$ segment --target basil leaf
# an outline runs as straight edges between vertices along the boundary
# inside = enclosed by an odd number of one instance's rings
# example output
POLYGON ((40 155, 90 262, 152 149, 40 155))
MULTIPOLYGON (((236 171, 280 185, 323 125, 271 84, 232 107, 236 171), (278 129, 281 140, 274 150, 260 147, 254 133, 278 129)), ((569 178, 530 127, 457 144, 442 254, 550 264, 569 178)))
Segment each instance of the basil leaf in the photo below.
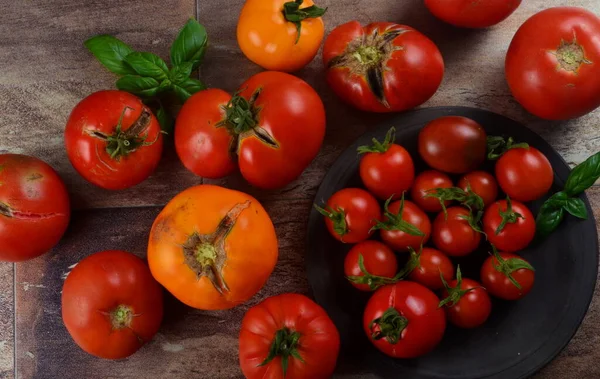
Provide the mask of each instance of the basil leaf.
POLYGON ((195 93, 206 89, 206 86, 200 81, 196 79, 191 78, 187 78, 184 82, 179 83, 173 86, 175 92, 181 100, 184 103, 189 97, 195 93))
POLYGON ((154 54, 145 52, 132 52, 124 58, 127 63, 139 76, 150 77, 160 80, 165 79, 169 70, 166 63, 161 58, 154 54))
POLYGON ((177 36, 171 47, 171 62, 173 66, 178 66, 186 62, 192 63, 192 70, 197 69, 200 65, 206 50, 208 40, 205 28, 194 19, 190 19, 177 36))
POLYGON ((565 185, 565 192, 570 196, 575 196, 580 194, 584 191, 592 186, 600 177, 600 151, 590 157, 580 164, 575 167, 570 174, 565 185))
POLYGON ((156 112, 156 117, 161 127, 161 129, 164 133, 169 134, 173 131, 174 121, 172 117, 170 116, 162 105, 160 105, 156 112))
POLYGON ((182 64, 172 68, 169 74, 169 78, 173 83, 178 84, 182 83, 188 79, 192 71, 192 65, 189 61, 182 64))
POLYGON ((587 219, 588 215, 587 209, 582 199, 578 198, 568 198, 563 208, 569 213, 574 216, 581 219, 587 219))
POLYGON ((551 208, 544 210, 543 206, 536 218, 536 230, 539 236, 545 237, 552 233, 560 224, 564 217, 564 210, 562 207, 557 209, 551 208))
POLYGON ((110 71, 116 74, 122 75, 135 74, 135 71, 126 63, 125 59, 133 50, 126 44, 120 40, 110 35, 101 35, 90 38, 83 43, 97 59, 110 71))
POLYGON ((158 92, 159 86, 158 81, 152 78, 133 75, 125 75, 117 81, 116 85, 118 89, 126 91, 142 97, 149 97, 154 96, 158 92))

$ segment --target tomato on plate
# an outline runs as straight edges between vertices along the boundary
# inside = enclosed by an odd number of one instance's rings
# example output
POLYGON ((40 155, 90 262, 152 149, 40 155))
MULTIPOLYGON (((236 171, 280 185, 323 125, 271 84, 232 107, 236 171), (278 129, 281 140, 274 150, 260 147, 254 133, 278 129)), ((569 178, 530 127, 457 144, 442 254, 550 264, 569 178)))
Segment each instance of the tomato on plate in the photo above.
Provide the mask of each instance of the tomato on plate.
POLYGON ((453 188, 453 183, 449 176, 441 172, 433 170, 427 170, 418 174, 411 189, 411 198, 421 209, 427 212, 439 212, 443 210, 444 207, 450 206, 451 200, 441 200, 433 196, 435 188, 453 188))
POLYGON ((321 18, 326 10, 315 5, 312 0, 247 0, 244 4, 237 24, 237 40, 241 50, 250 60, 268 70, 283 71, 290 72, 299 70, 313 60, 320 46, 324 36, 324 24, 321 18))
POLYGON ((80 175, 90 182, 100 187, 111 190, 125 189, 140 183, 150 176, 158 165, 162 152, 163 139, 158 121, 148 107, 144 105, 141 99, 125 91, 107 90, 93 93, 77 104, 70 114, 64 134, 66 150, 70 162, 80 175))
POLYGON ((548 192, 553 184, 554 174, 553 169, 549 161, 544 154, 535 148, 531 146, 527 148, 514 148, 509 150, 502 155, 497 162, 495 168, 496 177, 501 188, 505 193, 513 199, 523 202, 533 201, 540 198, 548 192))
POLYGON ((432 239, 435 246, 440 250, 450 256, 455 257, 465 256, 473 252, 478 247, 481 240, 481 235, 479 231, 475 230, 472 224, 474 223, 473 216, 469 210, 463 207, 456 206, 447 209, 447 214, 440 212, 435 219, 433 224, 432 239))
POLYGON ((507 199, 498 201, 488 207, 485 212, 483 218, 483 231, 487 235, 488 241, 501 251, 510 252, 516 252, 525 248, 529 245, 535 236, 536 228, 535 218, 529 209, 523 204, 517 201, 511 201, 508 196, 507 199))
POLYGON ((154 221, 150 234, 148 246, 148 260, 153 277, 179 300, 191 307, 206 310, 228 309, 245 302, 263 287, 274 268, 278 257, 278 245, 274 227, 268 214, 257 200, 245 193, 212 185, 197 185, 177 194, 164 208, 154 221))
POLYGON ((441 277, 448 281, 452 280, 454 273, 454 266, 451 260, 444 254, 438 250, 428 247, 424 247, 419 253, 415 252, 411 252, 411 257, 407 265, 412 268, 413 267, 408 277, 411 280, 421 284, 432 290, 437 290, 443 288, 443 282, 441 277))
POLYGON ((70 217, 70 204, 67 190, 61 178, 50 165, 36 158, 24 155, 10 154, 0 154, 0 261, 19 262, 37 257, 45 253, 57 244, 67 229, 70 217))
POLYGON ((131 355, 153 338, 160 326, 163 314, 163 298, 162 289, 152 276, 145 262, 131 253, 117 250, 110 250, 93 254, 80 261, 68 275, 64 283, 62 293, 62 316, 64 324, 74 341, 86 352, 98 357, 108 359, 122 359, 131 355))
POLYGON ((309 298, 299 294, 287 293, 267 298, 248 310, 243 318, 239 338, 239 358, 242 371, 247 379, 309 378, 324 379, 331 377, 336 365, 340 342, 339 334, 334 324, 323 309, 309 298))
POLYGON ((600 29, 600 18, 590 11, 577 7, 557 7, 543 10, 529 18, 518 30, 514 36, 508 50, 505 63, 506 79, 514 97, 529 112, 539 117, 554 120, 561 120, 575 118, 588 113, 600 106, 600 29))
POLYGON ((415 358, 426 354, 435 348, 442 339, 446 326, 446 319, 444 310, 438 307, 439 299, 432 291, 420 284, 408 281, 402 281, 395 284, 385 286, 377 290, 371 297, 366 306, 363 318, 363 327, 368 337, 377 349, 394 358, 415 358))
POLYGON ((488 0, 484 1, 462 0, 425 0, 425 4, 432 14, 438 18, 448 23, 458 27, 473 28, 486 28, 497 24, 507 18, 519 7, 521 0, 488 0))
POLYGON ((415 204, 403 198, 390 204, 391 198, 386 201, 384 208, 384 220, 377 222, 374 228, 381 230, 380 234, 383 241, 390 247, 399 252, 408 252, 411 248, 414 250, 418 249, 428 241, 431 233, 431 224, 427 215, 415 204))
POLYGON ((392 282, 398 270, 398 266, 397 259, 393 251, 383 243, 372 240, 367 240, 357 244, 347 253, 344 263, 344 272, 346 277, 354 287, 362 291, 373 291, 381 286, 392 282))
POLYGON ((493 253, 483 264, 481 270, 481 282, 490 294, 501 299, 508 300, 517 300, 529 293, 534 283, 535 275, 535 270, 525 259, 513 253, 502 252, 498 253, 493 245, 493 253))
POLYGON ((440 171, 456 174, 463 174, 477 169, 485 161, 487 148, 486 133, 482 126, 474 120, 460 116, 444 116, 429 122, 420 132, 418 138, 418 149, 421 156, 430 167, 440 171))
POLYGON ((255 75, 243 84, 239 93, 232 97, 223 91, 216 89, 197 92, 186 101, 177 117, 175 131, 175 145, 177 153, 185 167, 200 177, 220 178, 232 173, 237 162, 243 176, 250 184, 263 189, 281 188, 296 179, 316 156, 321 146, 325 131, 325 110, 319 95, 303 80, 285 73, 267 71, 255 75))
POLYGON ((335 93, 348 103, 361 110, 376 112, 391 112, 407 110, 423 103, 433 96, 441 83, 444 72, 444 64, 442 56, 436 45, 427 37, 411 27, 387 22, 371 23, 363 28, 358 21, 352 21, 335 28, 326 39, 323 50, 323 57, 328 82, 335 93))
POLYGON ((360 176, 366 188, 380 199, 385 200, 393 196, 393 200, 401 197, 402 193, 410 189, 414 180, 415 171, 413 161, 407 150, 403 147, 394 143, 395 137, 395 129, 393 126, 388 132, 383 144, 373 137, 373 146, 362 146, 358 148, 359 154, 364 154, 360 161, 359 170, 360 176))
POLYGON ((461 177, 456 185, 464 191, 467 192, 471 191, 481 197, 484 207, 486 207, 494 202, 498 195, 498 186, 495 177, 486 171, 473 171, 461 177))

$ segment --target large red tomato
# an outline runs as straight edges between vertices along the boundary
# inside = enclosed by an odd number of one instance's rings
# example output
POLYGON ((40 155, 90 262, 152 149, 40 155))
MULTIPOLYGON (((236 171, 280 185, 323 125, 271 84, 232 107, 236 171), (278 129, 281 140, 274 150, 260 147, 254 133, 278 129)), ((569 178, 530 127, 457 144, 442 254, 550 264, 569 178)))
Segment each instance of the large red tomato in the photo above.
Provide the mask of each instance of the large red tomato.
POLYGON ((339 334, 334 324, 323 309, 304 295, 288 293, 268 298, 248 310, 243 319, 239 339, 239 358, 242 371, 247 379, 285 379, 300 378, 323 379, 329 378, 335 369, 340 343, 339 334))
POLYGON ((510 252, 516 252, 526 248, 531 242, 535 236, 536 228, 535 218, 529 209, 523 204, 517 201, 512 201, 508 197, 507 200, 500 200, 489 206, 486 210, 483 217, 483 231, 487 235, 488 241, 501 251, 510 252))
POLYGON ((34 258, 46 252, 56 245, 65 232, 69 222, 70 214, 69 198, 66 188, 58 174, 46 163, 36 158, 23 155, 9 154, 0 154, 0 261, 7 261, 16 262, 34 258))
POLYGON ((415 204, 403 198, 390 204, 390 198, 385 204, 384 221, 377 222, 375 228, 381 230, 381 237, 384 242, 395 250, 401 252, 408 252, 410 249, 417 250, 428 241, 431 233, 431 223, 427 215, 415 204))
POLYGON ((336 93, 345 101, 362 110, 380 112, 403 111, 424 103, 436 92, 442 80, 444 72, 444 64, 442 56, 436 45, 428 38, 414 29, 408 26, 385 22, 372 23, 363 28, 358 21, 352 21, 334 28, 325 41, 323 52, 323 58, 327 73, 327 81, 336 93))
POLYGON ((65 130, 65 144, 68 157, 74 167, 86 180, 105 189, 116 190, 128 188, 141 182, 151 175, 157 166, 161 157, 163 141, 159 123, 148 107, 143 104, 141 99, 124 91, 108 90, 93 93, 81 101, 72 111, 65 130))
POLYGON ((527 148, 513 148, 504 153, 496 163, 495 171, 498 182, 503 191, 514 200, 525 202, 536 200, 546 194, 550 189, 553 183, 554 177, 554 173, 551 164, 544 154, 531 146, 527 148))
POLYGON ((303 80, 285 73, 266 71, 253 76, 242 85, 239 94, 232 97, 223 91, 215 89, 198 92, 188 99, 176 119, 175 138, 176 151, 186 168, 198 175, 213 178, 224 177, 233 171, 237 160, 242 175, 249 183, 260 188, 270 189, 283 187, 298 177, 319 152, 325 133, 325 110, 319 95, 303 80))
POLYGON ((528 111, 541 118, 556 120, 575 118, 588 113, 600 106, 600 19, 594 14, 582 8, 572 7, 558 7, 544 10, 529 18, 519 29, 513 38, 507 53, 505 67, 507 81, 514 96, 528 111))
POLYGON ((441 20, 458 27, 475 28, 486 28, 497 24, 505 19, 509 16, 517 9, 522 0, 487 0, 483 1, 479 0, 425 0, 425 4, 432 13, 441 20))
POLYGON ((132 254, 123 251, 111 250, 94 254, 80 261, 69 274, 64 284, 62 294, 62 315, 65 326, 76 343, 85 351, 98 357, 109 359, 120 359, 130 356, 153 337, 158 330, 163 317, 163 300, 162 289, 152 276, 148 267, 144 261, 132 254))

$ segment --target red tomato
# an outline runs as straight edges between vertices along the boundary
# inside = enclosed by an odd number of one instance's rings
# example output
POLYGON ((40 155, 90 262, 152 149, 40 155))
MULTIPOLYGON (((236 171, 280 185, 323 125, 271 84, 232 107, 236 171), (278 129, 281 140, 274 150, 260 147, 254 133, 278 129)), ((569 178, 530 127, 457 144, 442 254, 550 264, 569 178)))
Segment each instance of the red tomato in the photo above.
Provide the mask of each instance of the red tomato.
POLYGON ((325 131, 325 110, 319 95, 305 81, 286 73, 266 71, 253 76, 241 86, 240 94, 232 97, 220 90, 207 90, 196 93, 186 101, 176 120, 175 144, 178 155, 186 167, 197 175, 214 178, 220 178, 231 173, 237 160, 241 173, 248 182, 257 187, 268 189, 280 188, 295 180, 316 156, 321 146, 325 131), (236 152, 237 158, 231 157, 236 152))
POLYGON ((445 306, 447 316, 449 321, 453 324, 458 327, 467 329, 479 327, 488 319, 491 312, 491 300, 486 290, 481 284, 474 280, 466 278, 463 279, 459 267, 457 271, 457 279, 445 284, 445 288, 442 292, 442 300, 439 306, 445 306))
POLYGON ((483 217, 483 230, 486 234, 489 242, 499 249, 506 252, 516 252, 525 248, 529 245, 535 236, 536 228, 535 218, 529 209, 523 204, 516 201, 511 201, 508 197, 508 200, 501 200, 496 202, 487 208, 483 217))
POLYGON ((427 215, 415 204, 402 198, 402 199, 389 204, 390 200, 385 202, 384 222, 377 222, 376 229, 381 229, 381 237, 384 242, 395 250, 401 252, 408 252, 411 248, 415 250, 428 241, 431 233, 431 224, 427 215))
POLYGON ((419 132, 418 143, 419 153, 428 165, 435 169, 445 172, 457 174, 462 174, 476 169, 485 162, 487 148, 486 133, 480 124, 466 117, 454 116, 444 116, 430 122, 419 132))
POLYGON ((454 275, 454 266, 450 259, 444 254, 438 250, 428 247, 424 247, 420 253, 411 253, 411 260, 408 264, 415 267, 409 275, 409 279, 419 283, 433 290, 437 290, 443 288, 443 283, 441 277, 442 275, 446 281, 450 281, 454 275))
POLYGON ((535 277, 535 270, 527 261, 515 254, 503 252, 500 253, 494 252, 494 255, 489 257, 482 266, 481 271, 481 280, 483 285, 491 295, 506 300, 517 300, 529 293, 533 285, 535 277))
POLYGON ((457 186, 466 192, 471 191, 481 197, 485 208, 496 200, 498 193, 498 186, 494 176, 484 171, 472 171, 459 179, 457 186))
POLYGON ((323 58, 327 73, 327 81, 337 95, 350 104, 362 110, 377 112, 403 111, 417 106, 428 100, 437 90, 442 80, 444 72, 444 64, 442 56, 436 45, 428 38, 414 29, 408 26, 385 22, 372 23, 363 28, 358 21, 352 21, 334 28, 325 41, 323 52, 323 58))
MULTIPOLYGON (((451 188, 453 185, 452 180, 446 174, 433 170, 429 170, 421 173, 415 178, 415 181, 411 189, 411 198, 420 208, 427 212, 440 212, 443 208, 438 198, 434 197, 425 197, 429 194, 433 194, 433 189, 440 188, 451 188)), ((452 202, 449 200, 444 201, 444 205, 447 206, 452 202)))
POLYGON ((435 348, 441 340, 445 331, 446 321, 444 310, 438 307, 439 299, 433 292, 420 284, 407 281, 402 281, 397 283, 380 288, 373 294, 367 303, 363 318, 363 327, 368 337, 377 349, 394 358, 415 358, 426 354, 435 348))
POLYGON ((388 284, 398 271, 398 266, 396 256, 390 248, 380 242, 371 240, 367 240, 357 244, 349 251, 345 258, 344 267, 345 275, 352 285, 356 288, 363 291, 372 291, 384 284, 388 284))
POLYGON ((381 199, 385 200, 393 196, 393 200, 401 197, 402 193, 410 189, 414 180, 414 166, 412 158, 406 149, 399 145, 393 143, 395 138, 395 128, 392 127, 388 132, 383 144, 378 141, 374 137, 372 146, 362 146, 357 149, 360 154, 365 154, 361 159, 359 169, 361 178, 366 188, 372 193, 381 199))
POLYGON ((163 298, 161 286, 154 280, 146 263, 134 255, 123 251, 111 250, 94 254, 83 259, 69 274, 64 283, 62 294, 62 315, 65 326, 76 343, 85 351, 97 357, 108 359, 119 359, 127 357, 136 352, 142 345, 151 340, 160 327, 163 314, 163 298))
POLYGON ((265 379, 304 378, 325 379, 330 377, 335 369, 340 343, 339 334, 334 324, 323 309, 304 295, 288 293, 267 298, 247 311, 242 321, 239 339, 239 358, 242 371, 247 379, 265 379))
POLYGON ((511 15, 517 9, 522 0, 488 0, 484 1, 462 0, 425 0, 425 4, 431 12, 438 18, 448 23, 458 27, 473 28, 484 28, 496 25, 511 15))
POLYGON ((65 129, 65 144, 68 157, 75 169, 88 181, 102 188, 113 190, 129 188, 141 182, 150 176, 157 166, 161 157, 163 141, 159 123, 148 107, 143 104, 141 99, 124 91, 108 90, 93 93, 81 101, 72 111, 65 129))
POLYGON ((381 218, 381 209, 378 202, 371 194, 364 190, 357 188, 345 188, 333 194, 327 202, 325 208, 321 208, 315 205, 316 210, 325 216, 325 223, 331 235, 340 241, 346 243, 355 243, 360 242, 369 238, 373 232, 372 229, 381 218))
POLYGON ((65 186, 58 174, 46 163, 36 158, 23 155, 9 154, 0 154, 0 261, 19 262, 37 257, 45 253, 57 244, 65 232, 69 223, 70 213, 69 197, 65 186))
POLYGON ((523 202, 533 201, 540 198, 548 192, 552 185, 554 177, 554 173, 551 165, 547 158, 538 150, 532 147, 527 148, 517 148, 511 149, 504 153, 496 163, 495 171, 498 182, 502 190, 513 199, 523 202))
POLYGON ((554 120, 571 119, 588 113, 600 106, 600 23, 600 19, 594 13, 578 7, 558 7, 544 10, 532 16, 520 27, 514 36, 507 53, 505 65, 506 77, 510 88, 516 100, 530 112, 539 117, 554 120))
POLYGON ((447 255, 456 257, 465 256, 473 252, 479 245, 481 238, 480 233, 473 229, 467 218, 472 217, 468 209, 461 207, 451 207, 447 209, 447 215, 442 212, 438 214, 434 221, 433 226, 432 239, 435 246, 447 255))

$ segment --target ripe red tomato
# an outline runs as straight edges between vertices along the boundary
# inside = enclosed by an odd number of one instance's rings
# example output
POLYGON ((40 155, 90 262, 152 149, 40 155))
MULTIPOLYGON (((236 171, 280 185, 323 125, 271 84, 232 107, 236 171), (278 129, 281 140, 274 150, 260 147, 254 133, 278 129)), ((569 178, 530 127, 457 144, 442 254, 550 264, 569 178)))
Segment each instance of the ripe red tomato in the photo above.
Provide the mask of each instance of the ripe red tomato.
POLYGON ((484 205, 486 207, 494 202, 498 195, 498 186, 494 176, 484 171, 474 171, 465 175, 459 179, 457 186, 466 192, 471 191, 481 197, 484 205))
MULTIPOLYGON (((411 198, 421 209, 427 212, 440 212, 443 208, 438 198, 429 196, 430 197, 425 196, 433 194, 433 189, 440 188, 451 188, 453 185, 452 180, 446 174, 433 170, 429 170, 421 173, 417 176, 411 189, 411 198)), ((452 202, 450 200, 446 200, 443 202, 446 207, 452 202)))
POLYGON ((65 232, 69 223, 70 213, 69 197, 65 186, 58 174, 46 163, 36 158, 23 155, 9 154, 0 154, 0 261, 19 262, 37 257, 45 253, 57 244, 65 232))
POLYGON ((112 250, 97 253, 87 257, 78 263, 65 280, 62 293, 62 315, 65 326, 76 343, 86 352, 98 357, 108 359, 120 359, 132 355, 144 344, 152 339, 161 324, 163 313, 163 298, 161 286, 154 280, 146 263, 135 255, 122 251, 112 250))
POLYGON ((352 21, 334 28, 325 41, 323 52, 323 58, 327 73, 327 81, 337 95, 350 104, 364 111, 382 112, 403 111, 417 106, 425 102, 436 92, 443 78, 444 64, 442 56, 436 45, 428 38, 414 29, 408 26, 385 22, 372 23, 363 28, 358 21, 352 21))
POLYGON ((483 230, 486 234, 489 242, 502 251, 509 252, 516 252, 525 248, 529 245, 535 236, 536 228, 535 218, 529 209, 523 204, 517 201, 511 201, 509 197, 507 200, 501 200, 496 202, 487 208, 483 217, 483 230))
POLYGON ((378 202, 371 194, 364 190, 357 188, 345 188, 333 194, 327 202, 325 207, 321 208, 315 205, 315 209, 325 216, 325 223, 331 235, 343 243, 355 243, 360 242, 369 238, 373 232, 372 229, 381 218, 381 209, 378 202))
POLYGON ((395 250, 401 252, 408 252, 411 248, 414 250, 418 249, 428 241, 431 233, 431 224, 427 215, 415 204, 406 200, 403 198, 390 204, 390 199, 385 203, 384 222, 378 222, 375 228, 381 230, 381 237, 384 242, 395 250))
POLYGON ((340 343, 339 334, 334 324, 323 309, 307 297, 299 294, 288 293, 267 298, 247 311, 242 321, 239 339, 239 358, 242 371, 245 377, 249 379, 304 378, 325 379, 330 377, 335 369, 340 343))
POLYGON ((517 9, 522 0, 488 0, 484 1, 462 0, 425 0, 425 4, 434 16, 442 20, 457 27, 474 28, 484 28, 496 25, 511 15, 517 9))
POLYGON ((457 116, 444 116, 430 122, 419 132, 418 143, 419 153, 428 165, 435 169, 445 172, 457 174, 462 174, 477 169, 485 161, 487 148, 486 133, 482 126, 475 121, 465 117, 457 116))
POLYGON ((585 9, 576 7, 557 7, 544 10, 532 16, 520 27, 514 36, 507 53, 505 64, 506 77, 513 95, 524 108, 538 117, 554 120, 575 118, 588 113, 600 106, 600 29, 600 18, 585 9))
POLYGON ((446 319, 443 309, 438 307, 439 299, 432 291, 420 284, 408 281, 402 281, 397 283, 380 288, 373 294, 367 303, 363 318, 363 327, 368 337, 378 350, 395 358, 415 358, 423 355, 433 350, 441 340, 445 331, 446 319))
POLYGON ((237 160, 242 175, 251 184, 257 187, 268 189, 280 188, 295 180, 316 156, 321 146, 325 131, 325 110, 319 95, 304 81, 287 73, 266 71, 253 76, 242 85, 239 95, 232 97, 220 90, 207 90, 196 93, 186 101, 177 118, 175 132, 175 146, 180 159, 189 170, 200 176, 215 178, 223 177, 231 173, 237 160), (230 156, 234 152, 238 158, 230 156))
POLYGON ((529 293, 533 285, 535 277, 535 270, 526 260, 515 254, 503 252, 498 253, 494 250, 494 255, 488 257, 482 266, 481 271, 481 280, 483 285, 491 295, 506 300, 517 300, 529 293))
POLYGON ((397 199, 401 197, 402 193, 410 189, 414 180, 414 164, 410 155, 406 149, 399 145, 393 143, 395 138, 395 128, 391 127, 386 136, 385 141, 381 143, 374 138, 372 146, 362 146, 358 148, 358 152, 363 155, 360 161, 359 172, 364 185, 373 194, 383 200, 390 198, 397 199))
POLYGON ((465 208, 456 206, 458 207, 451 207, 447 209, 447 215, 442 212, 439 213, 435 219, 433 225, 432 239, 435 246, 447 255, 456 257, 465 256, 473 252, 479 245, 481 238, 480 233, 472 228, 468 220, 471 216, 469 210, 465 208))
POLYGON ((93 93, 81 101, 72 111, 65 129, 65 144, 68 157, 75 169, 88 181, 102 188, 113 190, 129 188, 141 182, 150 176, 157 166, 161 157, 163 141, 159 123, 148 107, 143 104, 141 99, 124 91, 108 90, 93 93))
POLYGON ((505 193, 513 199, 523 202, 533 201, 540 198, 548 192, 552 185, 554 177, 554 173, 550 163, 543 153, 532 147, 527 148, 517 148, 511 149, 504 153, 497 162, 495 169, 496 177, 501 188, 505 193))
POLYGON ((391 278, 395 276, 398 270, 398 266, 396 257, 392 250, 384 244, 377 241, 368 240, 357 244, 349 251, 345 258, 344 267, 345 275, 352 285, 356 288, 363 291, 372 291, 385 284, 389 283, 391 278))
POLYGON ((474 280, 466 278, 463 279, 459 267, 457 270, 457 279, 447 283, 443 283, 445 288, 442 292, 442 300, 439 306, 445 306, 446 313, 449 321, 453 324, 458 327, 467 329, 479 327, 488 319, 491 312, 491 300, 486 290, 481 284, 474 280))
POLYGON ((411 266, 416 267, 409 273, 409 279, 425 286, 432 290, 437 290, 443 288, 442 275, 446 281, 452 280, 454 273, 454 266, 450 259, 444 254, 438 250, 428 247, 424 247, 420 253, 411 253, 411 259, 408 264, 411 266))

